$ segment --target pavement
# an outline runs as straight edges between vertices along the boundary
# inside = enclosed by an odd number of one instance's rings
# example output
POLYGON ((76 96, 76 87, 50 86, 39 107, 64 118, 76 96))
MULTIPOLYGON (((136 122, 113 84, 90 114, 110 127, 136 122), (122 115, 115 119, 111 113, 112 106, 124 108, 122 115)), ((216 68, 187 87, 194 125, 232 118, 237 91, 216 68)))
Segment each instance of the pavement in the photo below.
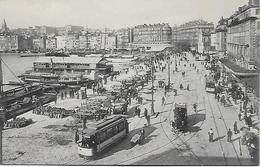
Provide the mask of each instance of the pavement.
MULTIPOLYGON (((199 61, 195 61, 191 55, 187 55, 190 63, 194 63, 201 72, 197 72, 194 68, 189 66, 189 62, 185 68, 183 60, 180 66, 178 65, 179 72, 172 72, 175 67, 175 63, 171 64, 170 72, 172 87, 178 90, 178 95, 174 97, 174 92, 171 91, 166 94, 166 101, 163 106, 162 99, 164 95, 164 89, 158 87, 158 80, 164 80, 166 84, 168 80, 168 68, 163 72, 157 70, 155 74, 155 85, 154 104, 155 112, 159 114, 158 118, 151 114, 151 82, 140 91, 140 95, 144 98, 141 108, 141 117, 131 115, 128 120, 129 124, 129 133, 126 138, 112 147, 107 149, 95 160, 86 160, 79 157, 77 153, 77 147, 75 143, 71 142, 66 145, 59 145, 55 147, 46 147, 44 137, 41 141, 42 146, 37 146, 36 149, 27 149, 23 156, 18 157, 14 160, 7 159, 13 152, 23 149, 21 141, 14 138, 11 139, 14 144, 9 145, 5 145, 3 152, 4 158, 4 163, 9 164, 54 164, 77 165, 257 165, 258 163, 251 161, 246 147, 240 144, 239 140, 241 133, 232 136, 232 142, 227 142, 227 128, 233 129, 233 125, 236 120, 238 123, 238 128, 243 126, 243 122, 238 120, 236 106, 231 105, 227 107, 222 106, 215 100, 214 94, 206 93, 205 86, 204 74, 208 73, 200 63, 199 61), (173 114, 174 104, 178 102, 183 102, 187 103, 188 109, 188 130, 185 134, 181 132, 177 133, 172 132, 170 126, 170 121, 174 119, 174 112, 173 114), (144 127, 145 131, 145 137, 141 144, 133 145, 130 143, 130 139, 144 127), (147 108, 151 117, 151 125, 146 127, 147 121, 143 116, 144 108, 147 108), (208 130, 213 127, 214 135, 214 142, 208 142, 208 130), (186 90, 180 90, 179 86, 181 82, 186 89, 188 83, 190 87, 190 91, 186 90), (194 112, 192 106, 194 103, 198 103, 198 113, 194 112), (21 143, 17 145, 17 150, 9 151, 10 147, 15 145, 15 143, 21 143), (44 154, 36 150, 42 150, 47 149, 49 154, 44 154), (186 76, 182 78, 181 71, 186 71, 186 76), (41 158, 37 158, 37 153, 41 155, 41 158)), ((34 132, 26 132, 31 134, 42 132, 45 126, 55 124, 55 118, 50 122, 46 122, 48 118, 42 119, 44 116, 38 116, 42 122, 37 122, 34 124, 42 124, 39 128, 34 130, 34 132)), ((3 146, 15 132, 11 129, 3 132, 3 146)), ((122 75, 117 79, 124 79, 135 74, 135 70, 130 70, 128 75, 122 75)), ((56 121, 60 125, 64 124, 70 118, 64 118, 56 121)), ((129 109, 137 105, 137 101, 132 101, 129 109)), ((22 130, 31 130, 34 125, 26 127, 22 130)), ((45 128, 43 133, 49 133, 55 129, 49 130, 45 128)), ((108 80, 108 87, 112 85, 114 81, 108 80)), ((73 136, 67 136, 67 139, 73 140, 73 136)), ((25 136, 20 129, 19 135, 25 136)), ((28 145, 30 140, 23 139, 28 145)), ((36 141, 40 140, 37 137, 36 141)), ((77 102, 73 102, 77 105, 77 102)))

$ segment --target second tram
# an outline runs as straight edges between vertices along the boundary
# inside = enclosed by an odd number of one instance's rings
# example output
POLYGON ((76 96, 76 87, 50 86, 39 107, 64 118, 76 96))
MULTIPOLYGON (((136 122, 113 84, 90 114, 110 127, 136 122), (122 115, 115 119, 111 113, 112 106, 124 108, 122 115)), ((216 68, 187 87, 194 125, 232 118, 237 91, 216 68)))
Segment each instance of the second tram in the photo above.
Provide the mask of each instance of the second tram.
POLYGON ((174 113, 174 117, 175 127, 180 130, 185 131, 187 127, 187 104, 183 103, 176 103, 175 106, 174 113))
POLYGON ((214 93, 216 88, 214 80, 212 77, 208 76, 207 78, 206 76, 206 81, 205 88, 207 92, 214 93))

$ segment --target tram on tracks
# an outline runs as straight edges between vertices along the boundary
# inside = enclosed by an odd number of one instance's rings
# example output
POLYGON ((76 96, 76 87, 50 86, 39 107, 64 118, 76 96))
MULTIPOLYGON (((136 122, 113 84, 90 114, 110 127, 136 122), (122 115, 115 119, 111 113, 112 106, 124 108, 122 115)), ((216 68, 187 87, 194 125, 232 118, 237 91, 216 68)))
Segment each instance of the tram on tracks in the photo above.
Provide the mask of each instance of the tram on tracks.
POLYGON ((186 131, 187 127, 187 104, 185 103, 176 103, 175 105, 174 112, 174 116, 175 128, 176 128, 182 131, 186 131))
POLYGON ((210 93, 214 93, 216 88, 214 78, 211 76, 207 76, 206 79, 205 87, 206 91, 210 93))
POLYGON ((123 116, 112 116, 108 118, 94 123, 88 124, 86 129, 79 131, 79 137, 83 137, 79 140, 78 145, 78 153, 80 157, 85 158, 94 158, 101 152, 105 149, 112 145, 116 143, 125 137, 126 137, 129 132, 129 126, 127 121, 125 117, 123 116))

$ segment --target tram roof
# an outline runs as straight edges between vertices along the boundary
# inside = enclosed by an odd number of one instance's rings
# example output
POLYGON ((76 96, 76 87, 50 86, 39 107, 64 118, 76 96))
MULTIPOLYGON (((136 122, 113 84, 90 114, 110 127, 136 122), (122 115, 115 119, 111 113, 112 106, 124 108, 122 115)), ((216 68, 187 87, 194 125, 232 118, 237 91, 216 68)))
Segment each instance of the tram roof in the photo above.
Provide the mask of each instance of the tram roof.
POLYGON ((94 135, 96 132, 98 130, 118 120, 124 117, 122 116, 111 116, 104 120, 100 120, 100 121, 88 124, 87 123, 87 128, 82 130, 82 134, 88 136, 94 135))

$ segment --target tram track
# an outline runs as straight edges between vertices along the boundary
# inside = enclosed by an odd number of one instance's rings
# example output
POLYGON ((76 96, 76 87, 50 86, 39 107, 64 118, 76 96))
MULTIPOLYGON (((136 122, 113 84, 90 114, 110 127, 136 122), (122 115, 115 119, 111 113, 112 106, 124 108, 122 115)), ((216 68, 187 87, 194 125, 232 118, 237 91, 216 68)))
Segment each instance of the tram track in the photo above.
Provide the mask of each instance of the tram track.
MULTIPOLYGON (((220 137, 219 130, 217 125, 215 116, 213 110, 212 103, 211 105, 210 99, 208 93, 206 93, 206 96, 208 100, 210 109, 214 124, 218 137, 219 139, 220 137)), ((218 139, 219 143, 222 153, 223 158, 225 162, 225 165, 229 165, 227 163, 227 160, 225 154, 223 145, 220 139, 219 141, 218 139)))
MULTIPOLYGON (((177 139, 178 139, 183 143, 177 147, 174 147, 180 152, 178 149, 178 147, 180 147, 184 145, 188 148, 189 148, 189 144, 187 142, 192 139, 195 135, 197 135, 198 132, 194 133, 192 136, 185 140, 180 137, 184 134, 178 135, 177 136, 177 137, 172 140, 170 138, 167 134, 164 128, 163 129, 163 125, 161 124, 163 131, 165 135, 168 139, 170 142, 171 140, 171 144, 175 146, 172 142, 177 139)), ((191 147, 189 150, 195 158, 199 161, 201 165, 204 165, 203 161, 196 155, 194 151, 192 151, 191 147)), ((204 121, 200 124, 199 128, 201 128, 204 123, 204 121)), ((173 110, 169 111, 169 113, 168 117, 170 118, 170 116, 172 111, 173 110)), ((205 100, 203 97, 203 103, 205 108, 205 100)), ((172 105, 171 109, 172 108, 175 106, 173 106, 174 102, 172 105)), ((202 88, 200 92, 203 93, 202 88)), ((197 117, 196 115, 195 120, 197 117)))
MULTIPOLYGON (((222 112, 218 103, 216 103, 217 107, 222 119, 226 129, 226 131, 228 131, 228 127, 225 119, 223 116, 222 112)), ((236 154, 236 157, 240 165, 242 165, 240 159, 238 155, 238 153, 235 147, 233 142, 231 142, 233 148, 236 154)))
MULTIPOLYGON (((169 142, 159 147, 157 147, 157 148, 145 153, 131 158, 121 162, 118 164, 121 164, 129 161, 140 157, 151 153, 159 150, 160 149, 161 149, 169 145, 170 144, 174 145, 174 146, 178 152, 182 152, 181 151, 177 149, 182 146, 184 146, 182 145, 188 146, 188 145, 187 141, 191 140, 198 132, 194 133, 191 137, 185 140, 181 139, 181 136, 185 134, 175 135, 177 136, 172 139, 168 136, 162 124, 165 121, 162 121, 162 112, 160 115, 160 124, 164 134, 167 138, 169 141, 169 142), (172 143, 176 140, 179 139, 180 139, 182 143, 182 144, 177 146, 177 147, 172 143)), ((190 149, 190 150, 195 158, 199 161, 200 161, 201 165, 203 165, 203 161, 190 149)), ((201 127, 203 125, 204 121, 203 121, 199 127, 201 127)), ((179 80, 177 85, 181 84, 180 83, 180 78, 179 80)), ((171 108, 172 109, 172 106, 173 108, 174 103, 171 104, 171 108)), ((169 113, 169 117, 170 119, 170 114, 172 110, 171 110, 170 110, 169 113)), ((174 96, 173 101, 175 101, 175 97, 177 96, 174 96)), ((206 100, 203 97, 204 101, 206 100)), ((161 156, 157 157, 160 158, 160 157, 161 156)), ((154 159, 156 159, 155 157, 154 159)), ((202 89, 201 90, 202 92, 202 89)))

